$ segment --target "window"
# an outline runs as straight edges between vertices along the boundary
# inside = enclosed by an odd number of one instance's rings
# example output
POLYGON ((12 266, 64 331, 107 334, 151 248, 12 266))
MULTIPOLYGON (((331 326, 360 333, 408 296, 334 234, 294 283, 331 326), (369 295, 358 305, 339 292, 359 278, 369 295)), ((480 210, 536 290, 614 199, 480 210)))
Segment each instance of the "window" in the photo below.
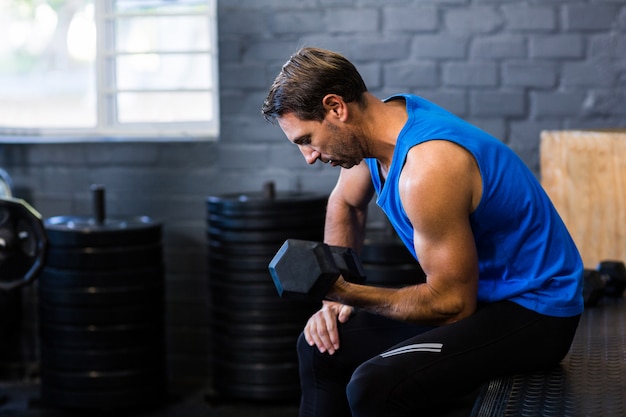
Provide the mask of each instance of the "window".
POLYGON ((218 109, 216 0, 0 0, 0 27, 4 28, 0 41, 0 141, 87 140, 101 138, 141 139, 178 138, 205 139, 218 137, 218 109))

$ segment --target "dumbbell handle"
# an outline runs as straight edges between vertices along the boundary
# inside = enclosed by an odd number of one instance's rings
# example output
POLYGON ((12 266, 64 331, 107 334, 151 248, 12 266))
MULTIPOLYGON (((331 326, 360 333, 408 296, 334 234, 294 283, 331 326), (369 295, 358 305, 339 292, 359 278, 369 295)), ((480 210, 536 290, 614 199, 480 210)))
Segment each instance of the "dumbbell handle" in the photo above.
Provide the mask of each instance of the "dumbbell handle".
POLYGON ((345 280, 356 283, 360 283, 364 282, 366 277, 359 256, 352 248, 328 245, 333 257, 333 259, 341 275, 345 280))

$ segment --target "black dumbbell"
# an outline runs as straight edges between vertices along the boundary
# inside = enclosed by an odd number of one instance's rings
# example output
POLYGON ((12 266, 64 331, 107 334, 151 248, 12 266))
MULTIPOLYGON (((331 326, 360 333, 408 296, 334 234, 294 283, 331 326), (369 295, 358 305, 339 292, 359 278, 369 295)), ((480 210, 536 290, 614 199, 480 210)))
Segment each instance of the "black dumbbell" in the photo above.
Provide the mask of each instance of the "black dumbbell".
POLYGON ((585 268, 584 273, 583 293, 584 305, 587 307, 591 307, 595 306, 603 295, 606 286, 606 282, 598 270, 585 268))
POLYGON ((288 239, 283 244, 269 264, 269 270, 278 293, 281 297, 296 298, 304 298, 321 301, 340 275, 348 281, 360 283, 364 281, 365 277, 358 254, 351 248, 332 246, 320 242, 292 239, 288 239))
POLYGON ((626 289, 626 266, 624 262, 613 260, 603 260, 598 265, 598 271, 602 277, 606 284, 604 290, 604 294, 610 296, 621 297, 626 289))

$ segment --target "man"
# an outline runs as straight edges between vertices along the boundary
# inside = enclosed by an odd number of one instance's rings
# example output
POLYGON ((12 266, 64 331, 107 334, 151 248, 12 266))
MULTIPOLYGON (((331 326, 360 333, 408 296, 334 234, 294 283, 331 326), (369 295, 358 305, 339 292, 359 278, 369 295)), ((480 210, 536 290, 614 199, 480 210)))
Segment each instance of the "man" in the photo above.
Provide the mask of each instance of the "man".
POLYGON ((262 110, 266 119, 277 122, 291 143, 298 146, 308 164, 318 161, 342 168, 328 201, 325 229, 326 244, 362 248, 369 200, 377 193, 377 202, 426 274, 426 283, 396 289, 365 286, 338 280, 327 295, 322 307, 308 322, 298 343, 302 392, 300 416, 420 416, 474 390, 490 378, 507 373, 543 369, 557 364, 567 354, 582 311, 582 260, 564 224, 533 174, 506 145, 434 104, 414 95, 396 95, 383 101, 370 94, 355 67, 343 56, 323 49, 303 48, 290 58, 273 83, 262 110))

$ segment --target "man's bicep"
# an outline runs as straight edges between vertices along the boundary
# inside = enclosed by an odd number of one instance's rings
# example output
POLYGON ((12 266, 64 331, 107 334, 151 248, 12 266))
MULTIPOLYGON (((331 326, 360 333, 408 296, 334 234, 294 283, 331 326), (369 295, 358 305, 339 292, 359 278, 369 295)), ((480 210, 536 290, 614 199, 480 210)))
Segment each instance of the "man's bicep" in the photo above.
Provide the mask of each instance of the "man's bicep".
POLYGON ((360 209, 365 209, 373 196, 374 190, 371 180, 369 169, 366 163, 363 160, 360 164, 348 169, 341 169, 337 183, 331 194, 331 198, 335 198, 340 199, 343 204, 360 209))

